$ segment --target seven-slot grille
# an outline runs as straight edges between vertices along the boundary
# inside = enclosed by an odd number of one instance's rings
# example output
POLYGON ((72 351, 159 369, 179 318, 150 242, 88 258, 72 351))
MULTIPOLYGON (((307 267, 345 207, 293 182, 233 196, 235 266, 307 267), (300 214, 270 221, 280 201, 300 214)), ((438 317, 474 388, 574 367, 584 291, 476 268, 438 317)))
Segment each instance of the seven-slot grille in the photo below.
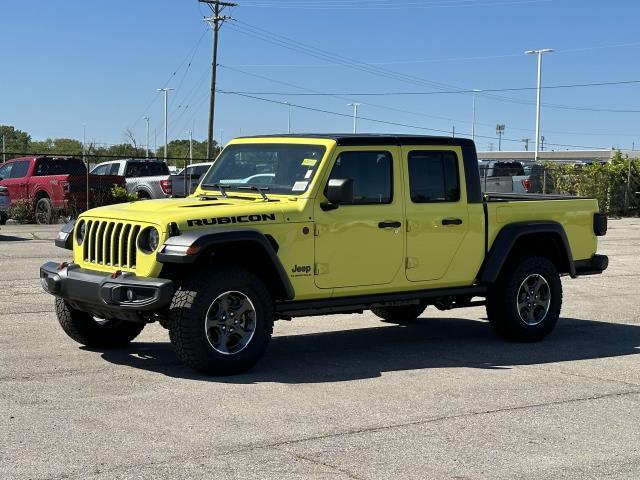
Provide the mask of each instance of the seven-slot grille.
POLYGON ((142 227, 134 224, 107 220, 87 220, 85 239, 83 245, 83 257, 85 262, 128 269, 135 269, 136 263, 137 239, 142 227))

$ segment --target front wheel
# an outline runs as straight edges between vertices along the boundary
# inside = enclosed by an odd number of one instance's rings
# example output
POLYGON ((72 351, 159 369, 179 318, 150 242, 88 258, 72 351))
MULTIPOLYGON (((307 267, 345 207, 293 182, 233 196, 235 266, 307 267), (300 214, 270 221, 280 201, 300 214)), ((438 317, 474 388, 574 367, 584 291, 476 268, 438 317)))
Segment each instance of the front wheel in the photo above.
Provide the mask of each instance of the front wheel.
POLYGON ((231 267, 222 267, 211 273, 205 271, 192 275, 180 285, 174 296, 170 309, 168 325, 170 338, 178 356, 185 364, 194 369, 210 375, 231 375, 243 372, 252 367, 263 355, 272 336, 274 315, 273 310, 273 301, 266 287, 260 278, 243 269, 231 267))
POLYGON ((487 298, 487 316, 492 327, 500 335, 510 340, 525 342, 540 341, 554 329, 559 317, 562 303, 562 284, 556 267, 550 260, 544 257, 528 257, 512 263, 506 266, 498 281, 491 289, 487 298))
POLYGON ((70 338, 83 345, 94 348, 113 348, 125 346, 138 336, 146 324, 119 320, 102 320, 94 318, 91 314, 77 310, 72 307, 61 298, 56 298, 56 312, 58 321, 65 332, 70 338))

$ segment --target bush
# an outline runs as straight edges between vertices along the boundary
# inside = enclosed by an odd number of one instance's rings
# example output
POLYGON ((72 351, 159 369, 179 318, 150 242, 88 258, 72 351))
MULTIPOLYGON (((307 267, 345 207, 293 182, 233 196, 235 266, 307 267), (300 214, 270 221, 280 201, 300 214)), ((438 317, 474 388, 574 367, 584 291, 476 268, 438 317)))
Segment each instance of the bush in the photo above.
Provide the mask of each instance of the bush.
POLYGON ((8 217, 12 219, 21 224, 35 223, 35 215, 34 206, 32 202, 28 200, 17 200, 7 211, 8 217))
POLYGON ((110 196, 111 198, 109 203, 113 204, 133 202, 139 200, 138 196, 134 193, 127 192, 126 188, 118 186, 113 186, 110 192, 110 196))
POLYGON ((638 210, 638 199, 634 196, 638 186, 637 180, 640 169, 640 160, 623 157, 621 153, 617 152, 609 163, 602 164, 596 163, 588 165, 568 165, 546 164, 547 172, 547 180, 551 183, 554 193, 592 197, 597 199, 601 212, 616 216, 628 214, 630 210, 638 210), (628 175, 631 167, 631 185, 628 184, 628 175))

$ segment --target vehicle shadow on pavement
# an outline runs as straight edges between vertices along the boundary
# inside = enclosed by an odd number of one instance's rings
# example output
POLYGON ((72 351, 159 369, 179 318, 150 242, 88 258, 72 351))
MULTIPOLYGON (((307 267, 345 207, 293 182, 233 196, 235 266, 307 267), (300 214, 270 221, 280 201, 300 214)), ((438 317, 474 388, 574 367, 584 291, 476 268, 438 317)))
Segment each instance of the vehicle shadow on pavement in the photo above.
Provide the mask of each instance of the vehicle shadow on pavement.
POLYGON ((388 326, 300 335, 274 337, 265 355, 254 369, 242 375, 226 377, 210 377, 193 372, 178 361, 169 343, 132 343, 129 347, 119 350, 101 351, 103 358, 111 363, 129 366, 179 378, 239 384, 270 382, 283 383, 316 383, 346 381, 378 377, 384 372, 422 369, 459 367, 489 369, 507 369, 512 366, 542 364, 640 354, 640 326, 562 318, 554 332, 542 342, 525 344, 506 342, 495 336, 487 322, 462 319, 422 319, 410 326, 388 326))
POLYGON ((24 241, 28 241, 31 239, 26 238, 0 234, 0 242, 13 242, 24 241))

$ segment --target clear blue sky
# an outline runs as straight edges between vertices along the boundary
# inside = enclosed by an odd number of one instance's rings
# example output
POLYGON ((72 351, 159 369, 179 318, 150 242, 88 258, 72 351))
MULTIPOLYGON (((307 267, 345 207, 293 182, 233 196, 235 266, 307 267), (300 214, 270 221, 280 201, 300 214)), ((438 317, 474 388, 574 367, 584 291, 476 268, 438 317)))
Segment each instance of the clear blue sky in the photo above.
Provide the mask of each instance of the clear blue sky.
MULTIPOLYGON (((240 23, 226 24, 221 31, 219 88, 227 91, 260 92, 260 97, 346 114, 350 114, 349 99, 362 102, 361 116, 430 129, 458 132, 470 136, 472 96, 461 94, 339 98, 265 94, 310 91, 345 93, 372 92, 421 92, 457 89, 486 89, 535 86, 536 59, 523 53, 528 48, 556 48, 544 59, 543 85, 640 80, 640 37, 637 24, 640 5, 634 0, 530 0, 246 0, 230 12, 240 23), (277 34, 293 39, 293 45, 321 49, 320 59, 255 37, 277 34), (336 55, 367 64, 376 75, 347 67, 336 55)), ((86 124, 88 140, 115 144, 123 141, 125 128, 132 127, 140 143, 145 143, 145 113, 151 116, 151 142, 162 143, 162 101, 156 89, 165 85, 178 89, 170 97, 170 138, 184 138, 190 128, 200 140, 206 136, 211 36, 202 19, 209 9, 194 0, 111 0, 107 2, 34 0, 5 2, 2 9, 0 87, 0 122, 28 131, 36 140, 51 137, 82 138, 82 124, 86 124)), ((633 141, 640 148, 640 114, 568 109, 545 106, 542 113, 543 132, 551 149, 567 149, 556 144, 630 148, 633 141)), ((241 134, 279 133, 287 130, 287 107, 234 95, 219 95, 215 135, 225 140, 241 134)), ((506 124, 506 139, 534 138, 535 91, 499 92, 507 101, 480 94, 477 99, 477 135, 494 137, 496 123, 506 124)), ((588 108, 640 111, 640 84, 549 90, 543 91, 543 103, 588 108)), ((352 129, 351 118, 292 108, 292 125, 295 132, 344 132, 352 129)), ((430 133, 434 132, 361 120, 359 127, 362 132, 430 133)), ((506 140, 502 149, 523 149, 523 143, 506 140)), ((497 139, 478 138, 479 149, 485 149, 497 139)))

